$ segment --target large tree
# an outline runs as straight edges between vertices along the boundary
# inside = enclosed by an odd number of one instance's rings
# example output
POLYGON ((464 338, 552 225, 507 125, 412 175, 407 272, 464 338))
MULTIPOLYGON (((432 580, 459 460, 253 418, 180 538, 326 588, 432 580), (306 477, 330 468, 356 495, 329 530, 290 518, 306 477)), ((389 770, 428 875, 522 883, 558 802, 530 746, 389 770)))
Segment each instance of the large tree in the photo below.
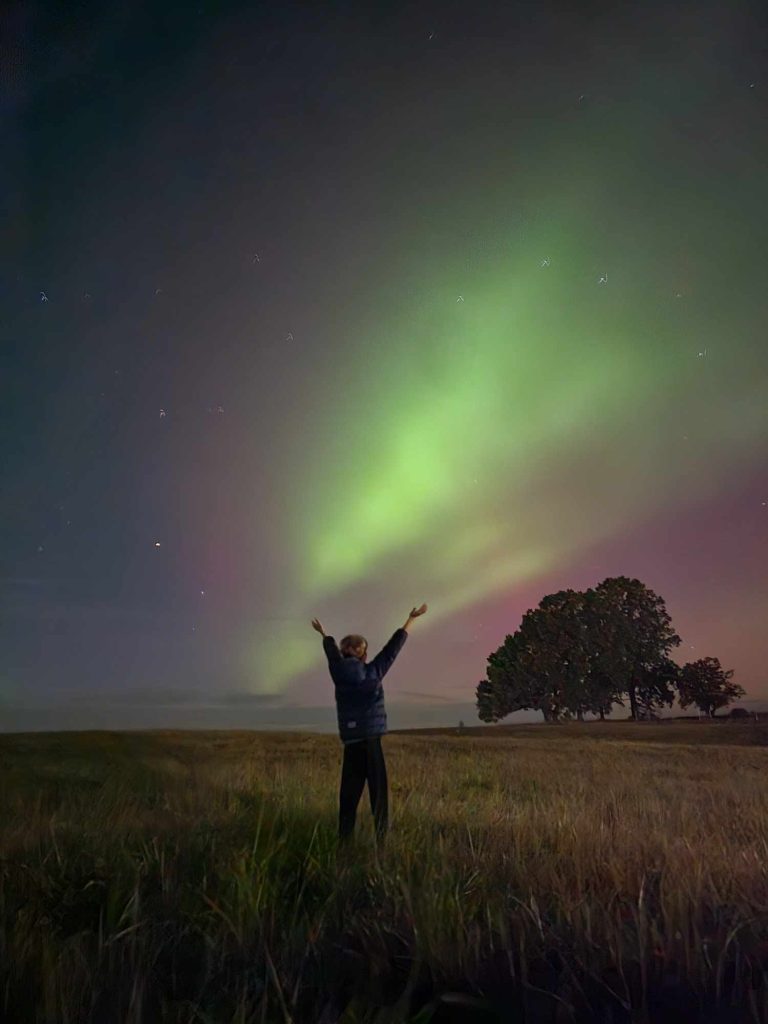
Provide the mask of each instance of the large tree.
POLYGON ((637 581, 623 577, 606 580, 596 588, 582 592, 567 590, 545 596, 537 607, 524 615, 519 628, 488 660, 487 679, 477 685, 478 714, 482 721, 496 721, 517 710, 540 709, 546 721, 575 716, 581 719, 586 711, 604 716, 627 693, 635 719, 640 711, 653 714, 653 709, 673 702, 677 668, 668 657, 669 649, 681 641, 672 630, 663 600, 637 581))
POLYGON ((544 597, 537 611, 541 625, 538 634, 540 641, 534 668, 540 672, 549 664, 548 678, 555 685, 561 712, 582 721, 585 712, 604 715, 620 697, 611 679, 603 672, 597 647, 600 600, 593 588, 583 592, 568 590, 544 597))
POLYGON ((680 638, 674 631, 663 599, 638 580, 625 577, 607 578, 595 588, 596 602, 593 618, 598 635, 594 639, 595 669, 602 677, 610 679, 618 693, 626 693, 629 699, 632 719, 637 719, 642 705, 646 713, 664 705, 671 705, 674 695, 672 685, 676 680, 676 668, 669 657, 670 651, 681 643, 680 638))
POLYGON ((477 689, 478 716, 482 721, 491 722, 497 721, 516 711, 528 709, 542 710, 546 721, 553 717, 552 697, 547 678, 532 671, 533 651, 530 635, 521 629, 506 637, 503 645, 488 657, 487 678, 479 683, 477 689))
POLYGON ((710 717, 714 717, 717 710, 745 695, 745 690, 740 686, 732 682, 733 670, 723 671, 718 658, 707 657, 690 663, 686 663, 680 671, 678 686, 681 707, 685 709, 693 704, 710 717))
POLYGON ((508 636, 500 649, 489 657, 488 678, 479 684, 477 690, 478 714, 483 721, 495 721, 516 710, 529 709, 540 710, 546 721, 555 721, 563 717, 583 718, 585 712, 603 713, 609 709, 615 697, 612 686, 605 677, 591 668, 594 660, 593 637, 597 634, 590 616, 594 610, 594 593, 566 590, 545 597, 537 608, 530 610, 524 615, 519 628, 513 636, 508 636))
POLYGON ((580 619, 581 595, 571 589, 546 596, 536 609, 528 611, 523 618, 519 632, 523 646, 527 676, 538 681, 541 693, 538 703, 546 719, 558 720, 565 712, 582 716, 583 681, 588 669, 588 655, 585 647, 583 624, 580 619))

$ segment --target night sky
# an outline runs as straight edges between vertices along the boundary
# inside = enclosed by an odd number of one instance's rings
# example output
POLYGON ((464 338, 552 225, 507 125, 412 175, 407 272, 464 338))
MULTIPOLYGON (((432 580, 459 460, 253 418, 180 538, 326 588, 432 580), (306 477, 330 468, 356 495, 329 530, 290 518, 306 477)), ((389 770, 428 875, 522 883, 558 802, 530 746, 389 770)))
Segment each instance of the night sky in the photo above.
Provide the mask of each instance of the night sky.
POLYGON ((188 3, 17 3, 3 6, 0 292, 0 537, 0 728, 334 725, 333 690, 313 616, 335 637, 362 632, 374 655, 416 604, 429 603, 385 684, 390 727, 469 721, 487 658, 545 593, 635 575, 664 598, 682 642, 676 660, 718 656, 757 707, 768 695, 768 259, 768 84, 765 5, 738 3, 228 3, 188 3))

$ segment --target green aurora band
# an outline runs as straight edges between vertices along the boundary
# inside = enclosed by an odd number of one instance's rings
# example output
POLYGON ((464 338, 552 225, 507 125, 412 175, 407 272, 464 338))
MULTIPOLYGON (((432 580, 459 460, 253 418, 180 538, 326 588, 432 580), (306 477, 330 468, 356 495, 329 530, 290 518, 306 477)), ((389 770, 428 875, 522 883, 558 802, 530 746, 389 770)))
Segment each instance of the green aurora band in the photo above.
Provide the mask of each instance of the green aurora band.
MULTIPOLYGON (((743 243, 743 206, 759 188, 755 176, 742 175, 741 196, 713 198, 692 182, 685 197, 656 182, 657 218, 650 216, 650 199, 621 214, 620 188, 603 202, 598 185, 578 175, 545 218, 499 219, 494 232, 460 272, 452 255, 426 275, 418 244, 404 244, 397 288, 387 288, 388 310, 373 285, 367 290, 368 322, 364 334, 350 324, 334 357, 340 379, 303 397, 307 429, 288 456, 281 502, 290 558, 276 603, 293 619, 249 634, 245 657, 250 679, 261 693, 283 691, 297 675, 319 665, 318 643, 308 624, 316 614, 333 634, 362 629, 352 614, 374 580, 383 613, 394 628, 409 602, 429 602, 429 627, 496 593, 500 595, 583 556, 584 552, 676 505, 714 496, 749 465, 768 435, 762 376, 765 360, 752 340, 754 315, 720 285, 723 250, 735 253, 729 280, 753 255, 743 243), (708 255, 707 239, 718 239, 718 257, 708 255), (403 296, 393 310, 392 293, 403 296)), ((642 171, 629 144, 621 164, 623 186, 640 186, 642 171)), ((444 217, 472 217, 455 196, 446 201, 444 217)))

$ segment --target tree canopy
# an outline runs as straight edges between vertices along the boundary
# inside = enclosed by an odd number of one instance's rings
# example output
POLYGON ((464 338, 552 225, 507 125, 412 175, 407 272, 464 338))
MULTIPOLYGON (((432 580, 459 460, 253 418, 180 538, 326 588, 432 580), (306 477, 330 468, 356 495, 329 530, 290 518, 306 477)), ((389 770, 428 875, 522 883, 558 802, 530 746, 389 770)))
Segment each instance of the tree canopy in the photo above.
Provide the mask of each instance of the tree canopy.
POLYGON ((679 689, 681 707, 685 708, 693 704, 704 714, 713 717, 718 709, 745 695, 744 689, 731 681, 734 670, 723 671, 718 658, 707 657, 685 665, 680 672, 679 689))
POLYGON ((631 718, 652 717, 663 707, 672 705, 677 687, 689 702, 705 701, 707 706, 722 706, 745 692, 728 681, 733 673, 718 674, 713 665, 722 673, 717 659, 706 659, 681 669, 669 656, 681 640, 674 630, 663 599, 638 580, 615 576, 586 591, 565 590, 544 597, 537 607, 525 613, 520 625, 488 659, 487 677, 478 684, 476 692, 478 715, 482 721, 493 722, 521 709, 540 710, 547 721, 593 713, 603 717, 616 704, 629 700, 631 718))

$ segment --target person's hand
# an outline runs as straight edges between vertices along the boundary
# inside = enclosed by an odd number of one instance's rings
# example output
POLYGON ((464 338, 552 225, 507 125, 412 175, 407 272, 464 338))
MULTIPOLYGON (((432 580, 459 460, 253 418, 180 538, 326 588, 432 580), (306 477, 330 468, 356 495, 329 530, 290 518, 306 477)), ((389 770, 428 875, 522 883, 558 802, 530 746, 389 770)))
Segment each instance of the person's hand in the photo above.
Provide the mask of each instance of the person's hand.
POLYGON ((316 631, 324 636, 326 635, 322 626, 317 618, 312 620, 311 624, 316 631))
POLYGON ((427 604, 423 603, 420 608, 413 608, 410 614, 410 618, 415 618, 420 616, 424 614, 427 610, 427 604))

